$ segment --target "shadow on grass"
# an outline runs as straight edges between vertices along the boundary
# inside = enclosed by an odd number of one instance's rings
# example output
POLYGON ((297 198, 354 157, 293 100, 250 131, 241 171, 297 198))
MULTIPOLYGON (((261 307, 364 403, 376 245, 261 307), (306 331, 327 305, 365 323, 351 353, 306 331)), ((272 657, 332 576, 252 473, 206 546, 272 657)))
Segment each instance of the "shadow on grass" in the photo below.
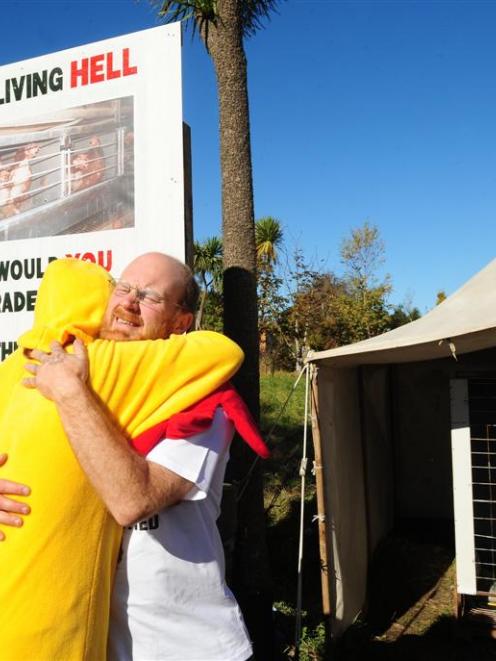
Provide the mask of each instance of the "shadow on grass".
MULTIPOLYGON (((268 544, 274 591, 274 600, 276 607, 274 618, 277 659, 288 659, 285 651, 293 646, 295 633, 295 611, 297 591, 300 502, 295 499, 288 504, 286 516, 268 528, 268 544)), ((315 496, 305 503, 304 549, 302 565, 302 591, 303 625, 309 632, 314 630, 322 621, 321 587, 320 582, 320 566, 317 524, 312 522, 316 509, 315 496)))
POLYGON ((399 523, 395 533, 381 543, 375 552, 370 571, 368 617, 351 627, 323 658, 338 661, 477 661, 496 660, 496 645, 487 635, 478 637, 457 621, 454 615, 455 581, 453 538, 453 523, 448 521, 407 520, 399 523))
POLYGON ((418 619, 422 612, 422 598, 427 603, 438 595, 439 607, 445 610, 440 615, 451 614, 453 602, 444 603, 451 595, 441 595, 440 582, 453 562, 454 556, 453 523, 448 521, 404 520, 397 525, 395 532, 380 543, 374 554, 369 572, 368 605, 368 625, 374 635, 382 635, 394 621, 398 621, 418 603, 421 605, 401 624, 406 626, 409 620, 418 619))
POLYGON ((467 636, 463 631, 453 616, 442 616, 422 635, 404 634, 394 641, 387 641, 372 639, 360 640, 357 635, 347 635, 327 652, 322 658, 337 661, 494 661, 496 655, 495 642, 488 638, 467 636))

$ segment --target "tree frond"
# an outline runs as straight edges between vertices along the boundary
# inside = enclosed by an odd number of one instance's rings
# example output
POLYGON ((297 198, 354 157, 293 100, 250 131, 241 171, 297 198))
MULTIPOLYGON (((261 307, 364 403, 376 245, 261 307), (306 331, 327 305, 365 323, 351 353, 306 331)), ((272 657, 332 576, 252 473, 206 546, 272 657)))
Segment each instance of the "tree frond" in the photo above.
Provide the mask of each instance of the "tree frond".
POLYGON ((215 236, 207 239, 202 243, 196 242, 194 244, 194 252, 193 269, 195 273, 200 274, 210 273, 215 278, 218 271, 222 269, 222 240, 215 236))
MULTIPOLYGON (((218 18, 217 0, 149 0, 152 5, 158 8, 158 17, 165 22, 183 21, 192 28, 193 35, 197 29, 203 34, 208 34, 209 27, 212 25, 216 26, 218 18)), ((280 0, 240 0, 241 23, 244 37, 248 37, 253 35, 264 26, 264 22, 270 18, 270 14, 276 11, 280 0)))
POLYGON ((281 226, 280 221, 275 218, 269 216, 257 220, 255 224, 255 237, 257 256, 258 261, 267 265, 271 265, 277 261, 277 247, 281 244, 283 237, 283 232, 281 226))
POLYGON ((279 0, 242 0, 241 4, 243 36, 247 37, 252 36, 260 29, 264 27, 264 22, 270 19, 270 14, 277 11, 279 0))
POLYGON ((187 21, 194 16, 195 4, 192 0, 175 1, 167 0, 150 0, 150 3, 154 6, 158 8, 158 17, 165 22, 187 21))
POLYGON ((217 4, 216 0, 149 0, 153 7, 157 7, 159 19, 166 23, 179 21, 183 21, 186 26, 190 26, 194 35, 197 30, 208 35, 208 28, 210 24, 216 25, 217 21, 217 4))

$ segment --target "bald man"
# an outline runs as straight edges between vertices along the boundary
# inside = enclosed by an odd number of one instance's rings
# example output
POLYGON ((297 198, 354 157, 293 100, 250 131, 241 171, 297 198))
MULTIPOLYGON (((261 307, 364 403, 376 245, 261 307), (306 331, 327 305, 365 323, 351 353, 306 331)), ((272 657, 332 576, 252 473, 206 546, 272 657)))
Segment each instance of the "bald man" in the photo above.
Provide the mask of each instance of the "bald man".
MULTIPOLYGON (((251 656, 251 645, 238 607, 224 580, 224 562, 222 546, 215 522, 219 512, 223 478, 234 428, 221 408, 217 410, 209 430, 186 439, 163 439, 146 458, 139 456, 124 442, 121 430, 110 422, 87 382, 88 363, 84 348, 78 345, 73 356, 55 344, 50 355, 35 351, 32 356, 41 362, 28 368, 34 374, 26 382, 54 402, 68 438, 80 464, 115 519, 125 527, 122 561, 119 565, 113 594, 109 654, 112 659, 169 659, 205 661, 243 661, 251 656)), ((121 340, 159 339, 187 330, 193 321, 193 308, 190 302, 195 296, 195 284, 184 265, 167 256, 152 252, 135 260, 125 269, 110 298, 101 331, 101 338, 121 340)))

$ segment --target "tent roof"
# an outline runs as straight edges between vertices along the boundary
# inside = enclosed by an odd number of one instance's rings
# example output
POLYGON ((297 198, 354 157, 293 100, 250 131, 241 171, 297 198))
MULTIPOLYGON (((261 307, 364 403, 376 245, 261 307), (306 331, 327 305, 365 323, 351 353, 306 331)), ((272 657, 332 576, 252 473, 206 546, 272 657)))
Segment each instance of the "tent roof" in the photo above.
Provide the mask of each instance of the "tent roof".
POLYGON ((307 361, 324 361, 325 365, 346 367, 360 364, 409 362, 450 356, 454 351, 458 354, 484 349, 496 346, 496 258, 443 302, 417 320, 376 337, 352 344, 321 352, 310 352, 307 361))

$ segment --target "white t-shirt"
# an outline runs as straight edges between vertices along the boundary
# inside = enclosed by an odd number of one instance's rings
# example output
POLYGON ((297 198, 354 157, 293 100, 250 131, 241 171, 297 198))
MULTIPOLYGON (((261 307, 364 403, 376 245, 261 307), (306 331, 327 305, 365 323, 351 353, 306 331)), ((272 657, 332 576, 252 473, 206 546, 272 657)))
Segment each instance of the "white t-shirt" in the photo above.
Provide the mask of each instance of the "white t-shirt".
POLYGON ((209 430, 185 440, 164 439, 146 457, 196 484, 184 500, 124 531, 122 557, 118 566, 112 599, 109 644, 109 658, 116 661, 149 661, 153 660, 182 661, 244 661, 252 655, 252 649, 240 610, 224 579, 224 554, 216 522, 220 509, 223 481, 233 428, 220 407, 209 430))

